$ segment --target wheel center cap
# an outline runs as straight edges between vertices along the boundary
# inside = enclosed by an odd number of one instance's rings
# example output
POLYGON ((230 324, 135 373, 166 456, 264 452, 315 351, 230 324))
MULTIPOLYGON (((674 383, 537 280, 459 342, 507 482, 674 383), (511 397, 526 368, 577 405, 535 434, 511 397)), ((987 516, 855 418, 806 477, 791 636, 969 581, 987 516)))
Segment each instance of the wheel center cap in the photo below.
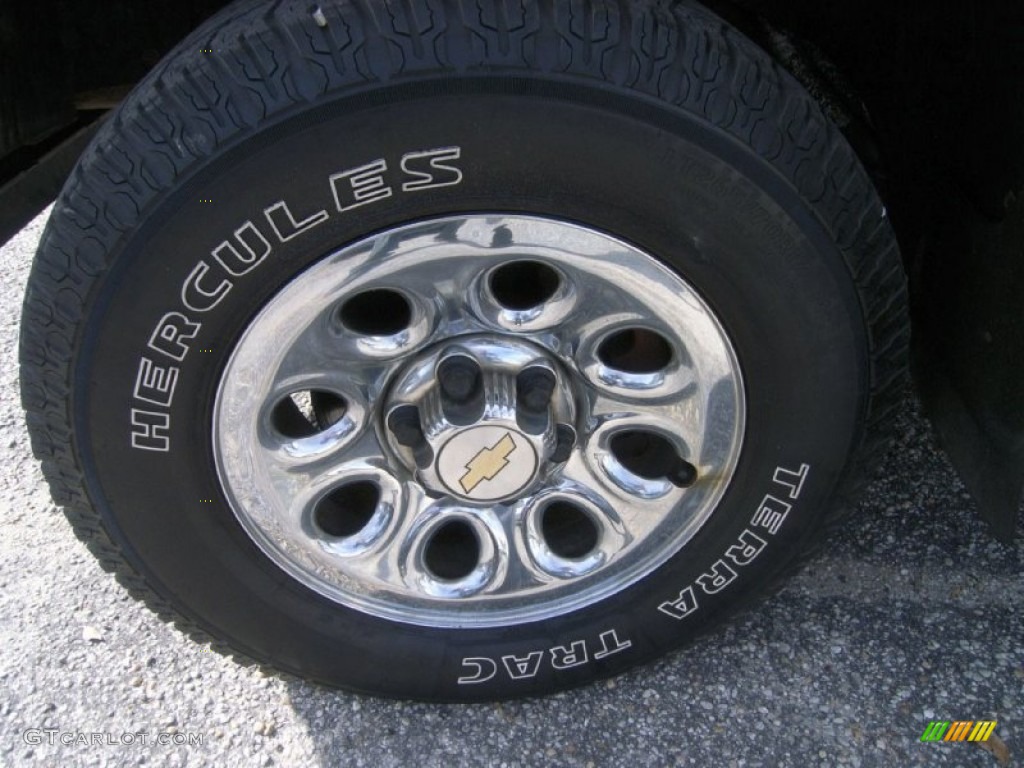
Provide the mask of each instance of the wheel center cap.
POLYGON ((396 456, 412 471, 420 484, 430 491, 480 505, 501 503, 525 496, 549 468, 565 460, 576 436, 572 426, 575 410, 568 379, 549 352, 526 341, 495 335, 466 336, 435 347, 413 360, 394 381, 385 410, 385 433, 396 456))
POLYGON ((531 442, 518 430, 496 425, 473 427, 459 432, 445 442, 437 458, 437 473, 447 490, 454 495, 476 501, 496 501, 515 496, 533 480, 538 467, 538 458, 531 442))

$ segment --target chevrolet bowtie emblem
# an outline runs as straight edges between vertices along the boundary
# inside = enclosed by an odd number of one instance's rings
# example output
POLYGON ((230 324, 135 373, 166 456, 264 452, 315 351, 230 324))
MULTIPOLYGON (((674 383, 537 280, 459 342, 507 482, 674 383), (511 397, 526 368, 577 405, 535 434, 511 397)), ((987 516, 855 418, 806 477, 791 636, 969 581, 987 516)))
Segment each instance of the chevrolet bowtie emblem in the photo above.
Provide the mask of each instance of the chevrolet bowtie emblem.
POLYGON ((464 466, 468 471, 460 478, 459 483, 466 494, 471 493, 483 480, 492 480, 498 476, 509 463, 508 457, 516 448, 516 444, 511 434, 506 432, 497 443, 490 447, 482 449, 464 466))

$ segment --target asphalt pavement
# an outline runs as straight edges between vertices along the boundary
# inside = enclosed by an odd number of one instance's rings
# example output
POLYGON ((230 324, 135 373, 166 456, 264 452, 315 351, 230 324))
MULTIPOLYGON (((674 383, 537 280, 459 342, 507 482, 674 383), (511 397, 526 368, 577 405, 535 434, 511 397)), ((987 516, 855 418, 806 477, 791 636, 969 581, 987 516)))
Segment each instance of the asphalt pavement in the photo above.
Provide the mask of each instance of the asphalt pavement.
POLYGON ((17 393, 17 335, 24 282, 43 223, 39 218, 0 251, 0 586, 0 765, 97 766, 144 765, 167 766, 523 766, 716 766, 992 766, 1024 764, 1024 538, 1002 545, 988 536, 969 496, 941 452, 912 392, 908 391, 898 420, 896 444, 856 512, 786 589, 683 652, 611 681, 543 699, 467 706, 384 701, 343 693, 241 667, 190 641, 129 597, 79 543, 51 498, 29 447, 17 393), (934 721, 996 720, 992 738, 984 744, 921 741, 922 732, 934 721))

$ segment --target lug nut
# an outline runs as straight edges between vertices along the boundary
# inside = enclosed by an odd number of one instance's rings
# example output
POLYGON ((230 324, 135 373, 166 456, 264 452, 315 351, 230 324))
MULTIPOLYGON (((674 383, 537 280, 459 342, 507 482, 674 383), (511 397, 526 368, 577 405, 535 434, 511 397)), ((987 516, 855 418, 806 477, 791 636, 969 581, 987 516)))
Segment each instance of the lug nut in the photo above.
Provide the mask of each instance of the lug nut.
POLYGON ((517 396, 518 406, 532 412, 539 413, 545 411, 551 399, 556 381, 553 373, 547 368, 536 366, 522 371, 517 378, 517 396))
POLYGON ((401 445, 412 448, 425 442, 425 438, 421 428, 418 407, 411 405, 404 405, 391 412, 388 419, 388 426, 395 438, 401 445))
POLYGON ((550 461, 554 463, 560 463, 566 461, 570 456, 576 441, 576 432, 572 427, 566 424, 558 424, 556 427, 556 445, 550 457, 550 461))
POLYGON ((442 361, 438 367, 437 372, 439 383, 443 394, 456 403, 463 403, 470 400, 479 386, 480 370, 476 363, 470 358, 463 355, 455 355, 442 361))

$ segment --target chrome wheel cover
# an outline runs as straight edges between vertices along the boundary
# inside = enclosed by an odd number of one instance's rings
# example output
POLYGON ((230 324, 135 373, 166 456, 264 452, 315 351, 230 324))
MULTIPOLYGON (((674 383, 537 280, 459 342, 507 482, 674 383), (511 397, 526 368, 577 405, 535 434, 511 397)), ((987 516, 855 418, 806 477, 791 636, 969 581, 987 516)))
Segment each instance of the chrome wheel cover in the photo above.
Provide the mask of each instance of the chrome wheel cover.
POLYGON ((242 334, 222 374, 214 408, 213 447, 222 489, 242 527, 267 556, 293 577, 331 600, 381 618, 434 627, 488 627, 548 619, 599 602, 649 574, 680 550, 713 514, 735 470, 744 434, 745 404, 740 369, 730 340, 709 307, 683 279, 647 253, 605 234, 576 224, 517 214, 442 218, 398 227, 340 249, 302 273, 273 297, 242 334))

